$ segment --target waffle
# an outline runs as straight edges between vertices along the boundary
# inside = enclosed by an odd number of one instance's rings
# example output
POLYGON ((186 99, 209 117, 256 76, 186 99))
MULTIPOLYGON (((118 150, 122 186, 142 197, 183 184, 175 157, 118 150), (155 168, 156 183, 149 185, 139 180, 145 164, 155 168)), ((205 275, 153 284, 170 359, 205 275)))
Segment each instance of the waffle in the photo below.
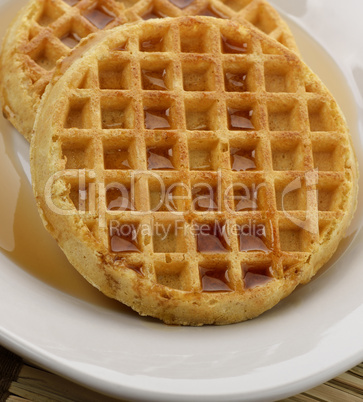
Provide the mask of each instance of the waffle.
POLYGON ((270 36, 292 49, 296 50, 296 44, 288 27, 272 6, 263 0, 105 0, 31 0, 29 4, 20 12, 10 28, 4 41, 1 59, 0 76, 1 86, 0 95, 3 113, 25 138, 30 141, 36 112, 41 97, 52 75, 57 60, 65 56, 86 36, 99 30, 112 28, 121 24, 141 20, 188 15, 207 15, 219 18, 229 18, 240 21, 246 20, 270 36))
POLYGON ((204 17, 180 17, 124 26, 100 33, 82 44, 86 51, 60 63, 44 96, 37 116, 31 150, 31 165, 34 192, 45 226, 56 239, 70 261, 85 278, 105 294, 126 304, 141 314, 156 317, 170 324, 198 325, 234 323, 255 317, 272 307, 302 283, 306 283, 333 254, 351 219, 356 205, 357 185, 356 163, 345 120, 332 96, 319 80, 294 53, 256 30, 231 21, 204 17))

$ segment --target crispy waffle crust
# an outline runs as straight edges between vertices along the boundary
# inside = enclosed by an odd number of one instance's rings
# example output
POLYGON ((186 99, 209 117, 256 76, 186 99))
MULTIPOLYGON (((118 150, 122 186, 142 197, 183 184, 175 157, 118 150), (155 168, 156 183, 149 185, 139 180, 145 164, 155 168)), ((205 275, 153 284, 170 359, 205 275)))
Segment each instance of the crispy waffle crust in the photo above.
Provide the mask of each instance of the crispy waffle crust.
POLYGON ((208 15, 220 18, 227 18, 252 24, 262 31, 279 41, 291 49, 296 50, 296 44, 288 27, 273 7, 263 0, 120 0, 32 0, 20 12, 9 29, 3 43, 0 71, 1 88, 0 93, 3 113, 25 138, 30 142, 36 112, 42 95, 51 78, 57 60, 69 54, 72 48, 78 45, 81 39, 92 33, 130 22, 148 19, 189 15, 208 15))
POLYGON ((70 261, 85 278, 105 294, 130 306, 142 315, 150 315, 172 324, 194 325, 234 323, 255 317, 272 307, 302 283, 306 283, 333 254, 349 223, 356 205, 357 179, 356 163, 344 117, 330 93, 295 53, 255 30, 231 21, 202 17, 183 17, 141 23, 101 33, 83 42, 77 52, 60 63, 44 96, 36 121, 31 151, 31 162, 34 191, 45 226, 56 239, 70 261))

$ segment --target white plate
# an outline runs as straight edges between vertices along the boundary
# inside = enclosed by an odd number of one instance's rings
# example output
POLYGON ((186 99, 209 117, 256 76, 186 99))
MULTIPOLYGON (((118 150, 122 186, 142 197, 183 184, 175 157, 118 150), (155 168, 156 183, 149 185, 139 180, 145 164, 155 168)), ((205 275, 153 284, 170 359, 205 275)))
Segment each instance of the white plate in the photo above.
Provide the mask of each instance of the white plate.
MULTIPOLYGON (((5 346, 55 372, 98 390, 120 397, 142 400, 265 401, 286 397, 313 387, 348 369, 363 360, 363 247, 358 247, 363 239, 362 225, 363 203, 361 198, 354 222, 334 259, 323 272, 309 284, 296 290, 293 295, 259 318, 242 324, 224 327, 184 328, 165 326, 151 319, 144 319, 100 295, 71 269, 54 243, 42 228, 36 211, 29 184, 28 145, 2 118, 0 124, 0 186, 1 190, 0 221, 0 246, 9 252, 0 253, 0 340, 5 346)), ((274 5, 278 6, 291 25, 305 60, 320 75, 336 97, 349 121, 359 159, 362 160, 363 116, 363 53, 362 49, 363 25, 361 21, 363 7, 362 0, 274 0, 274 5)), ((0 0, 0 15, 2 31, 24 0, 0 0)))

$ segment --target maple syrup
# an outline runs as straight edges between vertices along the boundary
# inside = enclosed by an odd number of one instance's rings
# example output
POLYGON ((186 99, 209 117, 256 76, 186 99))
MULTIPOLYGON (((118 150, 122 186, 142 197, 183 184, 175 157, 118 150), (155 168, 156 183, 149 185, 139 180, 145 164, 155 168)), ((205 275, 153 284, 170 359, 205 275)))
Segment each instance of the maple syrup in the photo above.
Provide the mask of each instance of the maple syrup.
POLYGON ((247 264, 242 264, 242 271, 245 287, 247 289, 252 289, 259 286, 263 286, 270 282, 274 279, 272 271, 272 265, 264 265, 258 266, 247 264))
POLYGON ((170 121, 169 122, 170 114, 170 108, 164 110, 160 109, 144 108, 144 116, 145 128, 148 129, 167 129, 171 128, 170 121))
POLYGON ((162 191, 161 187, 151 190, 149 195, 150 205, 150 210, 156 212, 177 211, 177 206, 175 198, 174 200, 174 195, 173 188, 170 186, 165 188, 165 192, 162 191))
POLYGON ((118 47, 111 49, 114 51, 126 51, 127 49, 128 42, 127 41, 121 45, 117 46, 118 47))
POLYGON ((151 170, 164 170, 175 169, 172 158, 173 158, 173 148, 164 148, 152 147, 147 149, 147 153, 148 169, 151 170))
POLYGON ((259 232, 264 232, 267 230, 260 228, 257 230, 253 227, 249 228, 243 228, 239 235, 239 247, 240 251, 252 251, 254 252, 261 251, 264 253, 268 253, 272 251, 267 245, 267 239, 265 235, 259 232))
POLYGON ((115 228, 112 224, 109 228, 110 250, 115 253, 137 252, 141 252, 141 247, 138 241, 137 230, 137 226, 133 224, 125 224, 121 225, 117 225, 115 228))
POLYGON ((219 222, 215 224, 204 224, 196 225, 197 248, 198 252, 205 253, 226 253, 230 250, 229 241, 226 231, 226 226, 223 224, 222 226, 219 222))
POLYGON ((62 43, 63 43, 67 46, 72 49, 76 46, 78 45, 82 38, 77 34, 73 32, 71 32, 61 38, 62 43))
POLYGON ((254 186, 250 187, 247 187, 243 185, 235 185, 233 190, 235 209, 236 212, 247 211, 253 211, 259 209, 258 198, 258 189, 254 188, 254 186))
POLYGON ((226 37, 223 35, 221 36, 222 42, 222 49, 223 53, 239 54, 243 54, 248 52, 248 43, 246 42, 238 42, 226 37))
POLYGON ((244 74, 227 72, 225 74, 225 87, 226 91, 231 92, 246 92, 247 90, 247 81, 246 83, 247 74, 244 74))
POLYGON ((146 70, 142 69, 141 71, 142 77, 142 81, 143 89, 146 90, 166 90, 168 89, 166 83, 166 73, 167 73, 166 69, 159 70, 155 71, 151 70, 146 70))
POLYGON ((105 7, 103 6, 98 6, 98 7, 88 10, 84 15, 90 22, 100 30, 105 28, 109 23, 113 21, 116 17, 112 12, 105 7))
POLYGON ((125 268, 133 270, 133 271, 142 276, 145 276, 144 270, 144 266, 140 263, 140 264, 131 263, 129 262, 123 257, 119 255, 116 255, 114 259, 115 267, 119 268, 120 269, 125 269, 125 268))
POLYGON ((233 291, 229 278, 228 269, 222 269, 218 268, 216 269, 208 268, 200 266, 199 269, 201 281, 202 289, 203 292, 228 292, 233 291))
POLYGON ((241 171, 254 170, 257 168, 255 158, 256 153, 255 149, 251 150, 247 150, 238 148, 231 148, 230 152, 231 156, 231 166, 233 171, 241 171))
POLYGON ((145 52, 161 52, 163 51, 164 43, 164 38, 162 37, 159 37, 155 38, 140 42, 140 51, 145 52))
POLYGON ((71 6, 73 6, 79 2, 81 0, 63 0, 64 2, 71 6))
POLYGON ((165 18, 169 16, 163 13, 159 10, 153 8, 149 10, 143 15, 142 14, 142 19, 145 20, 156 19, 165 18))
POLYGON ((227 109, 228 115, 229 129, 232 130, 254 130, 255 128, 251 120, 253 115, 253 110, 241 110, 228 107, 227 109))
POLYGON ((129 153, 127 149, 119 148, 117 149, 113 149, 105 150, 104 155, 104 163, 105 169, 126 170, 131 169, 132 167, 129 153))
POLYGON ((125 264, 126 268, 133 270, 133 271, 142 276, 145 276, 143 269, 144 267, 141 265, 137 266, 135 265, 125 264))
POLYGON ((217 189, 208 185, 198 185, 192 188, 192 192, 193 206, 195 210, 200 211, 213 211, 218 210, 218 204, 217 189))
POLYGON ((201 11, 198 15, 224 19, 229 18, 229 17, 225 15, 220 11, 216 9, 213 5, 210 5, 209 7, 201 11))
POLYGON ((183 9, 187 7, 195 1, 196 0, 169 0, 170 2, 176 6, 181 9, 183 9))
POLYGON ((113 211, 131 211, 135 209, 133 203, 131 190, 123 186, 118 183, 117 186, 109 186, 106 190, 106 201, 107 209, 113 211))

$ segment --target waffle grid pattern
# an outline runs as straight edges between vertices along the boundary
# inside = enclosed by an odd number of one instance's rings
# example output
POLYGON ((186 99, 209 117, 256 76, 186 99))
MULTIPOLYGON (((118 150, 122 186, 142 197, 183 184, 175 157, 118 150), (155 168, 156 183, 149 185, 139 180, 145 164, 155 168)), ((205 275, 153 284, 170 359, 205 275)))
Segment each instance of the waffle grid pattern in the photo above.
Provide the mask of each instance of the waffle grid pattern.
POLYGON ((263 0, 230 0, 225 2, 218 0, 158 0, 126 0, 122 1, 112 0, 44 0, 40 2, 42 7, 34 24, 30 26, 29 39, 17 50, 27 57, 27 68, 34 85, 32 91, 41 96, 52 75, 57 60, 69 54, 72 48, 76 46, 82 38, 102 29, 110 29, 116 26, 135 21, 154 18, 173 17, 188 15, 207 15, 219 18, 229 18, 240 21, 247 20, 261 30, 290 48, 296 50, 294 39, 274 9, 263 0))
POLYGON ((132 35, 126 40, 113 43, 87 71, 81 71, 67 95, 64 117, 57 122, 62 146, 59 169, 85 172, 85 185, 80 189, 76 181, 69 180, 71 198, 88 228, 116 265, 127 266, 152 281, 171 288, 188 291, 210 291, 207 281, 217 282, 217 291, 243 291, 259 282, 285 278, 307 260, 314 244, 322 242, 342 216, 344 208, 345 164, 339 157, 348 143, 344 123, 331 118, 331 105, 320 92, 321 88, 316 82, 305 82, 300 78, 305 75, 283 55, 258 36, 244 36, 240 31, 226 30, 223 24, 199 23, 196 29, 173 20, 165 20, 163 24, 145 26, 139 36, 132 35), (175 197, 178 213, 169 212, 164 208, 150 212, 157 203, 159 187, 154 172, 162 178, 168 188, 176 183, 183 183, 184 187, 177 186, 170 197, 175 197), (209 183, 213 190, 212 208, 207 212, 193 202, 194 183, 209 183), (258 184, 265 184, 256 193, 255 206, 238 208, 235 197, 246 192, 239 193, 238 182, 251 189, 258 184), (122 212, 110 209, 117 196, 112 191, 114 182, 123 184, 128 191, 122 212), (122 235, 122 227, 153 228, 147 233, 139 231, 136 241, 130 241, 130 234, 122 235), (237 151, 251 165, 245 170, 234 169, 234 156, 237 151), (296 179, 301 181, 301 187, 289 192, 284 199, 286 212, 282 210, 282 195, 285 188, 296 179), (247 236, 233 227, 263 227, 263 234, 247 236), (165 239, 157 230, 157 225, 175 227, 165 239), (308 174, 315 168, 319 169, 317 185, 308 174), (304 228, 291 223, 294 219, 310 223, 304 228), (135 185, 131 190, 132 171, 137 171, 135 185), (161 169, 152 170, 154 155, 161 169), (201 224, 207 232, 206 238, 200 237, 201 224), (244 85, 231 85, 229 74, 233 74, 233 80, 244 85), (79 193, 84 193, 85 204, 79 204, 79 193), (216 223, 227 232, 214 231, 216 223), (104 219, 107 225, 100 227, 97 219, 104 219), (128 250, 124 249, 123 239, 127 239, 128 250), (148 89, 150 82, 159 89, 148 89), (96 202, 85 206, 93 198, 96 202), (249 240, 255 244, 249 249, 249 240))

